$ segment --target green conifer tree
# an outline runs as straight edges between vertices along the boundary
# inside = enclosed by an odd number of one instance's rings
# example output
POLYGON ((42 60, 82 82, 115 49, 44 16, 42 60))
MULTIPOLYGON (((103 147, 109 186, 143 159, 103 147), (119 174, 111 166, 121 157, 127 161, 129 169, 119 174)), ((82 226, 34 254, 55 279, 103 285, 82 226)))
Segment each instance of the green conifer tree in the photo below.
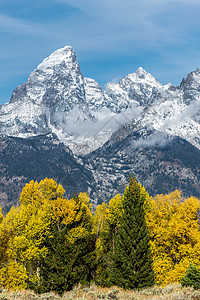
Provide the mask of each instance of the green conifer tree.
POLYGON ((37 291, 41 293, 45 293, 53 290, 54 291, 59 294, 61 294, 66 290, 71 290, 74 284, 73 275, 72 265, 73 266, 70 255, 70 251, 69 247, 66 247, 66 241, 65 237, 66 233, 66 228, 61 231, 58 231, 56 226, 54 226, 51 231, 50 235, 46 237, 45 244, 48 249, 48 252, 45 258, 42 259, 40 265, 40 281, 39 286, 36 286, 37 291))
POLYGON ((35 288, 37 292, 41 293, 45 293, 50 291, 54 291, 61 295, 66 291, 71 290, 75 285, 79 283, 84 284, 89 284, 92 278, 93 272, 93 265, 92 263, 94 259, 93 255, 95 243, 91 236, 83 239, 79 239, 75 242, 77 243, 69 244, 66 238, 66 228, 60 231, 59 232, 55 226, 52 230, 50 235, 46 239, 46 245, 48 249, 48 253, 45 258, 42 259, 40 267, 40 277, 41 279, 39 285, 35 288))
POLYGON ((152 262, 150 255, 149 235, 146 224, 144 207, 145 197, 144 189, 141 186, 131 175, 128 188, 125 190, 123 202, 123 212, 121 224, 115 236, 113 256, 113 265, 111 273, 112 281, 113 284, 126 289, 133 289, 135 288, 140 289, 144 287, 151 286, 154 284, 154 273, 152 267, 152 262))
POLYGON ((200 289, 200 268, 199 266, 190 264, 185 274, 182 278, 180 282, 181 282, 182 287, 193 287, 195 289, 200 289))
MULTIPOLYGON (((71 290, 77 283, 85 284, 89 284, 93 276, 94 271, 95 249, 95 236, 91 233, 92 227, 92 215, 89 208, 90 206, 86 201, 83 194, 79 194, 80 198, 75 195, 67 204, 71 202, 71 209, 66 211, 63 215, 57 214, 61 217, 58 223, 52 223, 52 227, 49 234, 46 238, 44 244, 48 251, 45 257, 41 260, 40 269, 40 280, 39 285, 35 289, 37 292, 42 293, 53 291, 61 295, 66 291, 71 290)), ((57 211, 59 207, 64 210, 64 204, 61 200, 60 205, 58 202, 57 211)))

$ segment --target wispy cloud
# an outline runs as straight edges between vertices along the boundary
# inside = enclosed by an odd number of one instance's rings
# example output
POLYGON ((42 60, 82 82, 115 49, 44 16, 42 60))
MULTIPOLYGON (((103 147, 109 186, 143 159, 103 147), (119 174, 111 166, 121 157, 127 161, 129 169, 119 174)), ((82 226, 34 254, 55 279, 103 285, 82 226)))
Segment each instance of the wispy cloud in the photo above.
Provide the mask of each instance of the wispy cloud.
POLYGON ((132 144, 135 147, 142 147, 146 148, 153 147, 165 147, 168 143, 172 141, 174 137, 172 136, 170 136, 160 131, 154 131, 152 134, 148 135, 145 139, 141 137, 137 141, 133 141, 132 144))
MULTIPOLYGON (((140 66, 146 69, 164 83, 178 79, 188 71, 199 66, 199 59, 200 43, 199 39, 200 29, 199 15, 200 11, 200 0, 142 0, 138 1, 130 0, 62 0, 36 1, 28 3, 24 0, 17 1, 13 0, 8 1, 4 0, 0 2, 0 63, 2 71, 0 69, 0 78, 3 78, 4 69, 10 64, 10 70, 16 61, 19 67, 27 65, 26 75, 39 64, 41 60, 57 49, 70 44, 76 52, 83 74, 89 77, 93 77, 103 85, 114 78, 123 76, 134 71, 140 66)), ((21 83, 17 77, 11 71, 10 75, 17 86, 21 83)))
POLYGON ((30 22, 23 19, 13 17, 9 15, 0 13, 0 32, 5 33, 10 33, 24 35, 43 36, 50 36, 50 32, 49 32, 48 28, 41 24, 35 23, 30 22))
MULTIPOLYGON (((83 0, 56 0, 62 3, 78 9, 88 16, 89 19, 86 27, 82 24, 86 37, 94 35, 94 45, 103 36, 103 40, 113 47, 114 43, 116 47, 115 52, 124 42, 128 47, 130 44, 137 49, 141 47, 141 46, 158 48, 167 45, 175 45, 181 42, 184 42, 185 34, 191 28, 191 24, 181 17, 185 14, 185 18, 189 20, 190 16, 187 16, 187 7, 183 8, 185 3, 186 7, 189 2, 188 0, 142 0, 138 1, 126 0, 122 1, 118 0, 103 0, 99 1, 83 0), (180 1, 183 4, 180 6, 180 1), (185 31, 187 25, 187 30, 185 31)), ((200 1, 192 0, 189 5, 198 5, 200 1)))
POLYGON ((185 122, 186 119, 193 118, 200 110, 200 99, 196 100, 193 100, 190 105, 189 105, 178 114, 167 119, 164 123, 162 127, 163 131, 164 130, 174 127, 174 128, 179 125, 183 121, 185 122))

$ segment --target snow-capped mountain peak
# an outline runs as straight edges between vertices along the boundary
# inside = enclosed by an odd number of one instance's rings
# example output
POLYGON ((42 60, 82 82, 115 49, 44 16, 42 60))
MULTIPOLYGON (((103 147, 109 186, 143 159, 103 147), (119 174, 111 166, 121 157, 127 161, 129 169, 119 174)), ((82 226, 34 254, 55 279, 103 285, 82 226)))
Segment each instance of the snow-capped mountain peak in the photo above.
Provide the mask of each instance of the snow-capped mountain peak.
POLYGON ((66 46, 63 48, 59 49, 54 52, 48 57, 43 60, 38 66, 37 69, 40 70, 52 69, 57 65, 59 65, 64 62, 67 64, 74 64, 72 63, 76 61, 76 56, 75 52, 71 46, 66 46))
POLYGON ((200 70, 193 71, 182 82, 179 87, 168 84, 164 86, 149 73, 140 67, 135 73, 128 74, 117 83, 108 83, 104 92, 94 79, 83 77, 74 51, 70 45, 57 50, 41 62, 38 66, 30 75, 27 81, 13 91, 10 103, 0 107, 0 133, 5 135, 25 137, 51 132, 56 134, 60 140, 70 147, 76 154, 86 154, 98 148, 108 141, 113 133, 125 124, 135 124, 140 131, 146 128, 154 129, 184 138, 200 149, 200 113, 199 109, 200 91, 200 70))
POLYGON ((63 48, 55 51, 48 57, 41 62, 38 66, 30 75, 26 83, 14 90, 11 99, 11 103, 16 102, 22 100, 26 98, 31 101, 40 103, 43 102, 48 103, 50 106, 56 102, 55 98, 60 101, 60 95, 67 92, 68 98, 72 95, 69 94, 76 94, 77 86, 78 85, 84 97, 84 89, 81 89, 81 85, 83 85, 83 77, 81 73, 79 65, 74 51, 71 46, 67 46, 63 48), (49 96, 53 94, 53 97, 49 96))
POLYGON ((145 79, 146 77, 147 76, 151 74, 147 73, 147 71, 146 71, 141 67, 139 67, 134 75, 135 75, 135 78, 141 79, 145 79))
POLYGON ((132 82, 145 83, 157 86, 159 87, 162 86, 161 83, 158 82, 151 74, 146 71, 141 67, 139 67, 135 73, 132 73, 126 76, 125 78, 129 78, 132 82))
POLYGON ((198 69, 195 71, 193 71, 189 73, 187 77, 183 79, 180 85, 180 88, 183 92, 183 97, 186 104, 190 104, 193 101, 200 100, 200 70, 198 69))

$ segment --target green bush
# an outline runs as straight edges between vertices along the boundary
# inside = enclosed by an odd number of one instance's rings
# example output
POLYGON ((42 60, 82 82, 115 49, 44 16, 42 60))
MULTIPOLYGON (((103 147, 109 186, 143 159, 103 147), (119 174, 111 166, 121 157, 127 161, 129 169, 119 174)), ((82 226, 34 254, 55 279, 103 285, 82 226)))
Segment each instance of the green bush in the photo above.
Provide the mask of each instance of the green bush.
POLYGON ((190 264, 185 274, 182 278, 180 282, 181 282, 182 287, 186 286, 187 287, 192 287, 192 285, 194 289, 200 289, 200 268, 199 266, 190 264))

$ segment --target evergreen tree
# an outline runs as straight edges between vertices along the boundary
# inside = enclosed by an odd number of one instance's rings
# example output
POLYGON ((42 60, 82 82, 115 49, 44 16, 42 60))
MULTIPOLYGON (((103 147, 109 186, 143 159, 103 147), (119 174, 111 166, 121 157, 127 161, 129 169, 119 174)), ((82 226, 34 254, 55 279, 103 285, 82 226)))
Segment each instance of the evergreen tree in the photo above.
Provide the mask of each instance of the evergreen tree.
POLYGON ((84 194, 80 194, 79 197, 74 196, 70 201, 63 199, 55 201, 55 208, 54 212, 57 213, 56 219, 56 223, 52 223, 52 227, 50 233, 46 238, 44 244, 48 251, 45 257, 41 260, 40 269, 40 280, 39 285, 35 287, 35 290, 40 293, 48 292, 53 290, 57 293, 62 295, 64 291, 71 290, 77 283, 85 284, 89 284, 92 278, 94 272, 93 267, 95 244, 95 236, 91 234, 92 217, 88 202, 84 194))
POLYGON ((193 287, 195 289, 200 289, 200 267, 195 265, 190 264, 187 270, 185 275, 182 278, 180 282, 181 282, 182 287, 186 286, 187 287, 193 287))
POLYGON ((40 266, 40 279, 39 286, 34 287, 38 292, 43 293, 48 292, 52 290, 59 294, 63 294, 63 291, 72 289, 73 283, 71 265, 69 267, 69 259, 70 257, 69 248, 66 247, 65 240, 65 230, 59 231, 57 229, 55 225, 51 230, 50 236, 46 236, 45 245, 48 250, 46 257, 41 259, 40 266))
POLYGON ((113 256, 112 280, 113 284, 126 289, 132 289, 136 288, 140 289, 154 284, 154 273, 152 267, 152 261, 150 257, 149 233, 147 229, 145 217, 144 204, 146 199, 144 189, 131 175, 128 188, 125 190, 123 202, 123 211, 121 223, 115 236, 113 256))
POLYGON ((48 253, 45 258, 42 259, 40 269, 40 274, 41 280, 39 286, 35 289, 41 293, 52 291, 52 290, 61 295, 66 291, 71 290, 77 283, 87 284, 91 281, 93 268, 92 267, 92 262, 93 258, 92 253, 94 250, 94 242, 91 238, 81 239, 77 240, 76 243, 70 244, 66 239, 66 228, 60 231, 59 232, 55 226, 52 230, 51 235, 48 236, 46 240, 46 246, 48 249, 48 253))

